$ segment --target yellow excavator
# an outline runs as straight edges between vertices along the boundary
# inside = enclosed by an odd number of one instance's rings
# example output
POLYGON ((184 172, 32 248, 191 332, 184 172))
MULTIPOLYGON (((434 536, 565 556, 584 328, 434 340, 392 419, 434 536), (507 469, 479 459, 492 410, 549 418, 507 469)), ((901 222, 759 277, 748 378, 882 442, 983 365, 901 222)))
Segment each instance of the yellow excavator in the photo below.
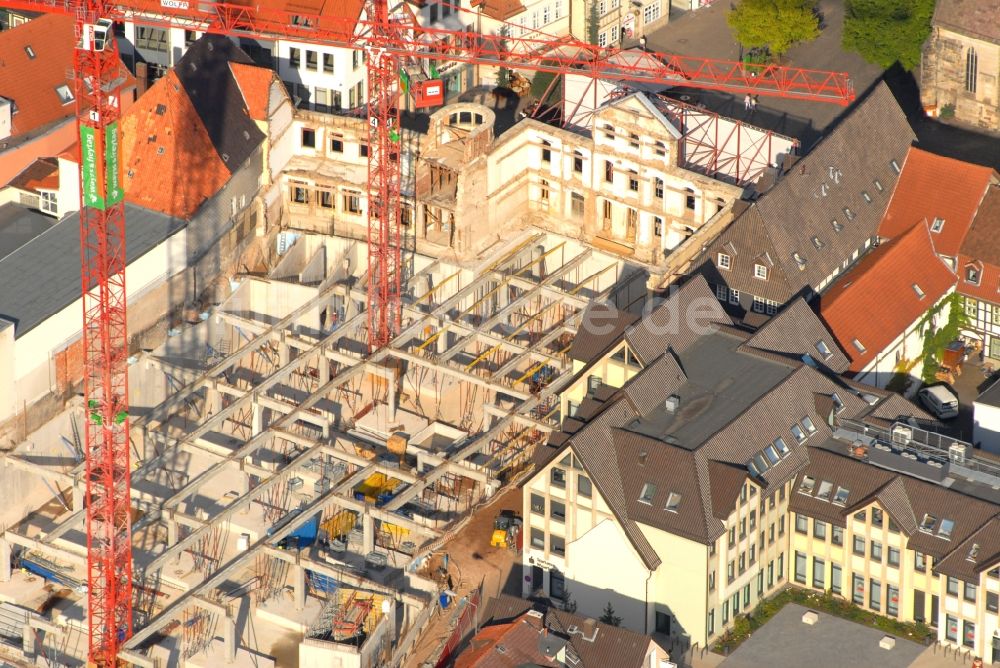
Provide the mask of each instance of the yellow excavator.
POLYGON ((494 529, 491 539, 490 547, 507 548, 514 548, 519 546, 521 529, 523 523, 521 518, 512 510, 502 510, 496 517, 494 521, 494 529))

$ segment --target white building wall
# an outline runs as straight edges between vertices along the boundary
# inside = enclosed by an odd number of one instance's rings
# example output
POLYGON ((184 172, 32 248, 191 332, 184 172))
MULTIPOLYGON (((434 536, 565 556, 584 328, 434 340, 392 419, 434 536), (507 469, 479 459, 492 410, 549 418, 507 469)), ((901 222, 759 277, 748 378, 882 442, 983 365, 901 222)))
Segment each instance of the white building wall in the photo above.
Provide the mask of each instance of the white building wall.
MULTIPOLYGON (((15 340, 13 364, 14 405, 30 404, 55 388, 54 354, 79 338, 81 334, 83 313, 81 299, 77 300, 15 340)), ((131 302, 185 268, 186 230, 181 230, 141 257, 129 264, 126 270, 127 299, 131 302)))
POLYGON ((974 401, 973 408, 974 423, 973 428, 973 442, 985 450, 1000 455, 1000 407, 974 401))

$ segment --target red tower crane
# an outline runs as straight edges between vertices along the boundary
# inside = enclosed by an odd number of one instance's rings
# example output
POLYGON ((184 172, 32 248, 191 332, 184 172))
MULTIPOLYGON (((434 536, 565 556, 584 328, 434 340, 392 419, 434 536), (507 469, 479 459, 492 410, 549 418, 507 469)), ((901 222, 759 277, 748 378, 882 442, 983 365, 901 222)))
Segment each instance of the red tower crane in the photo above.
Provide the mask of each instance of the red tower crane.
MULTIPOLYGON (((84 392, 89 414, 86 445, 89 661, 98 666, 115 666, 119 649, 132 632, 132 583, 125 270, 125 225, 119 139, 121 66, 112 29, 114 21, 270 40, 286 39, 367 51, 368 101, 363 109, 369 121, 368 206, 368 334, 370 350, 385 346, 400 329, 401 306, 399 79, 402 62, 451 61, 564 74, 571 71, 624 82, 650 83, 847 104, 855 98, 849 75, 773 65, 747 70, 742 63, 648 52, 632 66, 610 58, 616 51, 568 38, 556 38, 537 31, 521 37, 490 35, 419 26, 405 7, 390 11, 389 0, 365 0, 364 18, 322 15, 258 5, 197 0, 0 0, 0 7, 73 15, 76 19, 75 84, 81 160, 80 222, 85 356, 84 392)), ((337 15, 344 1, 332 0, 337 15)))

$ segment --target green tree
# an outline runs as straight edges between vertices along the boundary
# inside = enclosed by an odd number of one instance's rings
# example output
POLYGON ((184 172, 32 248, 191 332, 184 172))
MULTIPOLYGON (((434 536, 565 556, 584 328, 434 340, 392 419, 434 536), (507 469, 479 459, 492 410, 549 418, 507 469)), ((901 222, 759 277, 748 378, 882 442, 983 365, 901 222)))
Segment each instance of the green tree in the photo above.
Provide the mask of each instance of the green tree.
POLYGON ((610 601, 609 601, 606 606, 601 617, 600 616, 599 621, 605 624, 616 627, 620 626, 622 619, 621 617, 616 615, 613 607, 610 601))
POLYGON ((897 61, 908 71, 920 64, 921 49, 931 30, 930 21, 934 10, 935 0, 847 0, 843 39, 843 48, 857 52, 868 61, 885 68, 892 66, 897 61))
POLYGON ((727 14, 727 21, 736 39, 744 48, 767 47, 774 56, 781 56, 795 43, 809 41, 819 36, 819 19, 814 10, 815 0, 743 0, 727 14))

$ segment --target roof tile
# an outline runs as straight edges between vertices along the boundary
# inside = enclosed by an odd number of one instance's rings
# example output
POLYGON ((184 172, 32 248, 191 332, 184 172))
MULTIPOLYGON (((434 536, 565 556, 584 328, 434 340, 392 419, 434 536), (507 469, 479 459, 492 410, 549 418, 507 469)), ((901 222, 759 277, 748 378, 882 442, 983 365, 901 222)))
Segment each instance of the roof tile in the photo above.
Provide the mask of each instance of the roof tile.
POLYGON ((921 223, 868 255, 820 297, 820 314, 851 361, 850 371, 859 372, 955 285, 957 277, 936 254, 927 224, 921 223))
POLYGON ((879 229, 880 237, 895 239, 922 221, 933 223, 937 218, 944 221, 938 233, 931 227, 935 247, 938 253, 953 257, 957 255, 990 183, 999 180, 993 169, 930 153, 912 146, 907 155, 902 171, 879 229))

